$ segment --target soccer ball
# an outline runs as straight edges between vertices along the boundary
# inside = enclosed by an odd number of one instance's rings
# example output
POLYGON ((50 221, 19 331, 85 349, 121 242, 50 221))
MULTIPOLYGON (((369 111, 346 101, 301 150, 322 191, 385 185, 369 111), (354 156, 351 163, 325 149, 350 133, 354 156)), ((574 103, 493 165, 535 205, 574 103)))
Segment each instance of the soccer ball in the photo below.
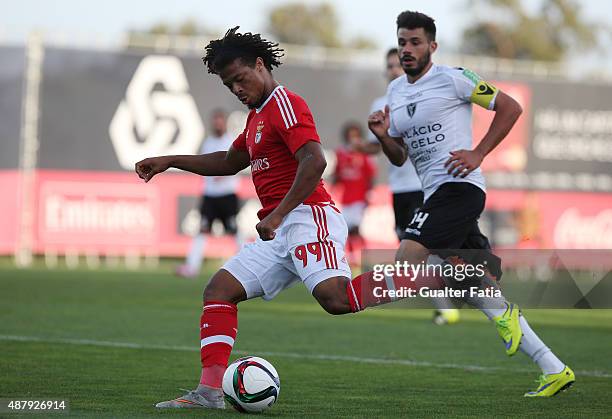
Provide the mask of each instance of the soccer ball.
POLYGON ((278 397, 280 390, 280 381, 279 376, 275 368, 268 361, 259 357, 249 356, 238 359, 228 366, 223 377, 222 387, 226 401, 232 405, 238 411, 244 413, 255 413, 264 411, 275 403, 278 397))

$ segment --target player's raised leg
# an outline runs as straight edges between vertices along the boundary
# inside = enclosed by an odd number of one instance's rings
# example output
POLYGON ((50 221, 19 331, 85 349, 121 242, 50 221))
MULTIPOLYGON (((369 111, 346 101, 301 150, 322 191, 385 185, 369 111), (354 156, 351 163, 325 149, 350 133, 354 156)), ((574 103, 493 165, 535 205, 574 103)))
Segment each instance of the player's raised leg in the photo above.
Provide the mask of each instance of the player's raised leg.
POLYGON ((436 278, 419 278, 412 282, 412 276, 390 276, 382 280, 377 279, 376 275, 373 271, 369 271, 350 279, 344 276, 329 277, 317 284, 312 293, 323 309, 330 314, 337 315, 359 312, 369 308, 393 302, 400 299, 389 294, 389 290, 404 289, 413 289, 417 290, 421 287, 426 286, 436 288, 441 286, 436 278))
MULTIPOLYGON (((367 308, 394 301, 399 298, 393 296, 395 291, 411 289, 418 290, 421 288, 426 287, 433 289, 438 289, 444 287, 444 283, 438 276, 415 275, 410 268, 404 272, 396 272, 392 275, 372 272, 366 272, 352 280, 348 288, 348 295, 354 295, 355 311, 359 311, 367 308)), ((400 248, 396 254, 395 260, 408 263, 410 265, 417 265, 422 263, 427 260, 429 254, 426 248, 416 242, 402 240, 400 248), (407 245, 411 249, 406 249, 407 245)))
MULTIPOLYGON (((286 217, 282 226, 277 230, 275 239, 288 244, 288 259, 284 264, 286 270, 291 272, 302 281, 321 306, 329 313, 335 315, 361 311, 367 308, 391 302, 397 300, 389 294, 389 290, 404 288, 417 288, 426 284, 433 287, 440 285, 436 278, 415 278, 410 274, 403 276, 395 275, 384 280, 380 278, 372 271, 366 272, 352 279, 345 252, 345 244, 349 229, 344 218, 334 205, 326 204, 308 204, 299 206, 286 217)), ((279 286, 279 279, 267 272, 260 279, 264 289, 271 290, 279 286)), ((260 253, 259 259, 267 257, 267 253, 260 253)))

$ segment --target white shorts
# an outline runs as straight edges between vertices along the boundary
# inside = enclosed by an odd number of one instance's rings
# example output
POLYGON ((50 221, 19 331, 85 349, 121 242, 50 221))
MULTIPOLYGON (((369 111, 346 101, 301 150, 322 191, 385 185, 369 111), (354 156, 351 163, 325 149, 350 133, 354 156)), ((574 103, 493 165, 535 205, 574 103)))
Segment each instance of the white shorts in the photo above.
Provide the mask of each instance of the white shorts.
POLYGON ((278 229, 273 240, 264 241, 259 238, 254 242, 244 245, 237 255, 227 261, 222 267, 230 273, 243 285, 248 299, 261 296, 265 299, 272 299, 280 292, 300 280, 304 283, 311 293, 318 284, 329 278, 337 276, 351 278, 351 272, 344 253, 348 230, 342 214, 333 206, 324 204, 301 204, 287 215, 278 229))
POLYGON ((364 201, 360 201, 350 204, 344 205, 342 208, 342 213, 346 221, 348 228, 359 227, 363 218, 364 212, 367 205, 364 201))

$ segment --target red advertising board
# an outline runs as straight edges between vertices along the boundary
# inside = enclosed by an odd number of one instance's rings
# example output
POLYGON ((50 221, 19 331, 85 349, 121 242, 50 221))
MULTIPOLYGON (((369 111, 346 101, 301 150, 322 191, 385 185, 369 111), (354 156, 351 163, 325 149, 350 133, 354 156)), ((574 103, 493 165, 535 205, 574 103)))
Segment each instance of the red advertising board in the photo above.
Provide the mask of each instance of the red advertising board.
POLYGON ((2 170, 0 173, 0 190, 2 194, 2 199, 0 199, 0 254, 9 254, 14 252, 17 246, 19 226, 20 202, 19 196, 20 190, 20 178, 17 170, 2 170))
MULTIPOLYGON (((180 173, 167 173, 145 184, 134 173, 79 171, 62 171, 40 170, 37 175, 36 190, 35 252, 42 253, 49 251, 60 253, 68 252, 110 254, 122 254, 127 252, 171 256, 184 255, 190 239, 176 228, 179 223, 178 204, 180 196, 196 196, 201 189, 201 177, 180 173)), ((226 256, 236 250, 233 241, 225 238, 213 239, 209 247, 212 251, 211 256, 226 256)), ((254 195, 249 179, 244 179, 244 184, 241 188, 241 198, 246 199, 254 195)))

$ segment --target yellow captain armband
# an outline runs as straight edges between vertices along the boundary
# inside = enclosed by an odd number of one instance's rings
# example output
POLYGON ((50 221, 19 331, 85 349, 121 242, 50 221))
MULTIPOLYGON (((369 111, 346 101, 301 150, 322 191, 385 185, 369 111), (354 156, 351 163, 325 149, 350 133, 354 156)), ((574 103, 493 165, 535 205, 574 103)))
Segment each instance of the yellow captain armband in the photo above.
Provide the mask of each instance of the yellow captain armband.
POLYGON ((470 97, 470 102, 471 102, 489 110, 493 109, 494 101, 499 89, 487 82, 483 80, 479 80, 474 88, 470 97))

